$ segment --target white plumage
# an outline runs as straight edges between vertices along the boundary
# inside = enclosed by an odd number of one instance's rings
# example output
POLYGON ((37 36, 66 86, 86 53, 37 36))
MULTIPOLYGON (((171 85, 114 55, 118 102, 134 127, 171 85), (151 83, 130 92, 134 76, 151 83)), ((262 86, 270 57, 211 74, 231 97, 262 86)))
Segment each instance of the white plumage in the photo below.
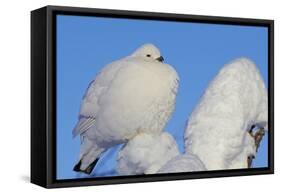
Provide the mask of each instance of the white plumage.
POLYGON ((79 120, 76 126, 73 130, 73 136, 80 134, 81 138, 81 144, 79 162, 74 168, 74 170, 90 173, 100 155, 110 147, 127 141, 142 132, 151 133, 160 133, 167 123, 174 108, 179 79, 175 70, 168 64, 162 63, 163 59, 158 49, 153 44, 145 44, 129 56, 114 62, 106 66, 96 77, 90 84, 83 98, 81 105, 79 116, 79 120))
POLYGON ((185 144, 187 153, 196 154, 205 165, 208 170, 214 170, 238 168, 248 168, 247 159, 248 156, 255 156, 256 152, 256 147, 254 139, 249 132, 253 125, 267 130, 268 116, 268 103, 267 90, 258 69, 253 62, 245 58, 239 58, 224 66, 210 84, 197 106, 190 116, 185 133, 185 144))
POLYGON ((179 154, 179 152, 177 144, 173 137, 169 133, 164 132, 160 134, 151 134, 143 133, 139 134, 132 139, 126 144, 123 147, 120 151, 118 155, 118 160, 117 158, 118 163, 117 170, 120 175, 124 175, 147 174, 151 174, 155 173, 165 164, 170 160, 179 154))

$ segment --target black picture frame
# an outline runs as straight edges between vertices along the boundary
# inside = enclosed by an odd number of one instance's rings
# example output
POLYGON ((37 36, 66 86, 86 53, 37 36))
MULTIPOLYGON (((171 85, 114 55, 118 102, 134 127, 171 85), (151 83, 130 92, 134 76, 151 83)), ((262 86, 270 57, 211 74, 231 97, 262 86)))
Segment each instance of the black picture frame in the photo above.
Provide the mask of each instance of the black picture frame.
POLYGON ((274 174, 274 21, 270 20, 252 19, 225 17, 190 15, 162 13, 101 9, 53 6, 47 6, 31 12, 31 182, 38 185, 48 188, 111 184, 175 180, 220 177, 239 176, 265 174, 274 174), (268 93, 269 97, 269 129, 268 164, 268 168, 257 168, 230 170, 197 172, 162 174, 143 175, 91 178, 63 180, 56 180, 56 14, 71 15, 96 16, 119 18, 129 18, 151 20, 190 22, 202 23, 242 25, 249 26, 263 26, 268 28, 268 59, 269 69, 268 73, 269 81, 268 93))

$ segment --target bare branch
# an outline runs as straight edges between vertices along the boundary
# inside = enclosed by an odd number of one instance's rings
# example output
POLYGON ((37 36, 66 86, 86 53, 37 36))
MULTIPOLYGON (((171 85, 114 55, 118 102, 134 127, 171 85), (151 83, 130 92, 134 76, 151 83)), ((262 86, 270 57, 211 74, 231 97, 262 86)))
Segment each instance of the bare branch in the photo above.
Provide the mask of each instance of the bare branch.
MULTIPOLYGON (((257 152, 263 137, 265 135, 265 131, 264 128, 259 128, 259 129, 254 131, 255 126, 256 127, 254 124, 254 127, 253 125, 249 131, 249 134, 253 137, 255 141, 256 151, 257 152)), ((248 167, 249 169, 252 165, 252 162, 255 157, 256 156, 251 155, 247 158, 248 167)))

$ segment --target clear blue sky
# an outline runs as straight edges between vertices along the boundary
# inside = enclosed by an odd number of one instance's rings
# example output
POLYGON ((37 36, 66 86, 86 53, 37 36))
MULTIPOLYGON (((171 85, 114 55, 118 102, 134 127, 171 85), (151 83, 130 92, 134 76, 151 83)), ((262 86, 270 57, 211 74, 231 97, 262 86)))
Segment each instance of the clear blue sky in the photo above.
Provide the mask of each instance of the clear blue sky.
MULTIPOLYGON (((224 64, 238 57, 248 57, 256 63, 267 85, 268 82, 267 27, 251 27, 228 25, 203 24, 124 19, 103 18, 80 16, 66 16, 58 15, 57 20, 57 179, 64 179, 90 177, 83 175, 79 175, 71 170, 78 159, 80 142, 79 138, 72 139, 72 130, 77 121, 81 99, 90 81, 94 79, 96 74, 108 63, 126 56, 144 43, 153 43, 160 49, 166 63, 171 64, 177 71, 180 77, 180 82, 175 111, 165 130, 169 131, 176 139, 182 152, 183 148, 183 133, 187 119, 209 83, 224 64)), ((115 158, 120 145, 106 152, 99 162, 95 170, 96 176, 109 176, 116 175, 114 168, 116 163, 115 158)), ((254 164, 255 167, 267 167, 267 136, 265 136, 254 164)))

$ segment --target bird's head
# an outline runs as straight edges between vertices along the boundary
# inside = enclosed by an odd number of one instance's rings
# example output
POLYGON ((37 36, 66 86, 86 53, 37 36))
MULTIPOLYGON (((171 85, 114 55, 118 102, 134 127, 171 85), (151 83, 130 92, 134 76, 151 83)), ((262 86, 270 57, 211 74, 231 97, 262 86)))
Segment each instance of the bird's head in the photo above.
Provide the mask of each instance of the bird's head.
POLYGON ((145 44, 143 45, 134 51, 132 55, 130 56, 140 58, 145 61, 150 62, 163 62, 164 60, 164 58, 162 57, 158 48, 152 44, 145 44))

